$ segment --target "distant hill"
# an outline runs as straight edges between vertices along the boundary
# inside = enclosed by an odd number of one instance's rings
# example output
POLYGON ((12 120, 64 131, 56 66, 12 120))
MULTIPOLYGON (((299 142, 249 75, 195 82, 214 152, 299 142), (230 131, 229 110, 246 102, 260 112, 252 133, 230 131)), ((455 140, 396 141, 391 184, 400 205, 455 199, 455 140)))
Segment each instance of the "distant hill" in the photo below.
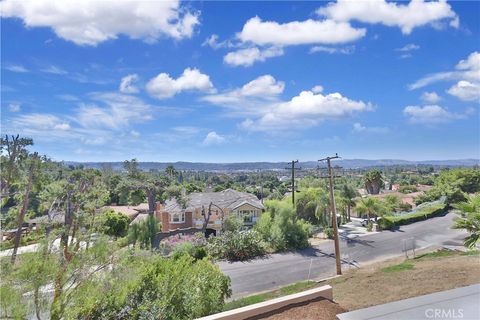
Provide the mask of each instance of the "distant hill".
MULTIPOLYGON (((212 163, 190 162, 139 162, 139 168, 146 171, 153 170, 164 170, 167 166, 172 165, 178 170, 205 171, 245 171, 268 170, 281 170, 287 168, 287 162, 251 162, 229 163, 212 163)), ((346 169, 351 169, 375 167, 398 166, 424 166, 447 167, 470 167, 480 165, 480 159, 440 160, 412 161, 392 159, 369 160, 363 159, 340 159, 333 163, 346 169)), ((115 170, 121 170, 123 167, 123 162, 78 162, 64 161, 65 165, 82 165, 89 168, 97 168, 110 167, 115 170)), ((311 168, 316 168, 319 162, 313 161, 307 161, 305 162, 300 162, 298 166, 306 169, 311 168)))

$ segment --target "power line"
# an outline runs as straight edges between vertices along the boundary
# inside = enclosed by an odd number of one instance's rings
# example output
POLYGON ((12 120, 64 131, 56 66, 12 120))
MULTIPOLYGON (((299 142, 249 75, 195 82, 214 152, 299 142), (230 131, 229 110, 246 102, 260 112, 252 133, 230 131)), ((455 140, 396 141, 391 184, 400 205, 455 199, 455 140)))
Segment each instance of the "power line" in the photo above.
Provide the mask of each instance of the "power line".
POLYGON ((342 275, 341 267, 340 252, 339 241, 337 221, 336 207, 335 196, 334 198, 333 171, 331 165, 331 160, 340 158, 337 153, 332 157, 328 157, 318 160, 320 162, 327 161, 328 171, 328 175, 330 190, 330 206, 332 217, 332 223, 334 231, 334 241, 335 249, 336 267, 337 275, 342 275))
POLYGON ((295 206, 295 191, 296 193, 295 186, 295 170, 299 170, 302 168, 297 167, 296 169, 295 164, 299 162, 298 160, 293 160, 290 162, 291 166, 290 168, 286 168, 284 169, 291 170, 291 184, 292 200, 292 204, 294 208, 295 206))

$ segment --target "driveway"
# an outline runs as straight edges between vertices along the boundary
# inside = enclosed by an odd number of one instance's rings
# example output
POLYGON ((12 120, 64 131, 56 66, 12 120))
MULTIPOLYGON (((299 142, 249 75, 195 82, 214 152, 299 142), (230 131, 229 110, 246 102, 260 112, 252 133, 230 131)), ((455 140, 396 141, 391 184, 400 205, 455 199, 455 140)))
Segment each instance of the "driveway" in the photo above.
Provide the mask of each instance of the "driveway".
MULTIPOLYGON (((276 254, 246 262, 219 262, 218 264, 223 272, 231 278, 232 284, 233 298, 235 298, 273 289, 300 281, 325 278, 335 275, 335 262, 333 241, 329 241, 307 249, 291 252, 276 254)), ((438 217, 404 226, 394 231, 385 231, 369 235, 357 236, 351 234, 347 237, 341 237, 340 249, 343 269, 350 268, 356 268, 365 264, 395 256, 402 255, 403 239, 415 238, 417 248, 448 246, 461 246, 463 238, 467 235, 464 231, 451 229, 455 215, 450 213, 444 216, 438 217)))

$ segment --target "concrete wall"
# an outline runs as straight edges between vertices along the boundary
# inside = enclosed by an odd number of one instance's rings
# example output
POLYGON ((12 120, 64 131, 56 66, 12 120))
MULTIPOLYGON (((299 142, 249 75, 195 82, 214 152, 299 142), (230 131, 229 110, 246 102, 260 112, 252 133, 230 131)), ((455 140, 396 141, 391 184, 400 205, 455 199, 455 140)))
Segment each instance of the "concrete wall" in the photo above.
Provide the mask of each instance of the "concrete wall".
POLYGON ((232 310, 200 318, 197 320, 240 320, 249 318, 277 310, 279 309, 293 304, 305 302, 313 300, 317 300, 322 298, 326 299, 333 300, 333 294, 332 287, 328 285, 290 295, 255 304, 232 310))

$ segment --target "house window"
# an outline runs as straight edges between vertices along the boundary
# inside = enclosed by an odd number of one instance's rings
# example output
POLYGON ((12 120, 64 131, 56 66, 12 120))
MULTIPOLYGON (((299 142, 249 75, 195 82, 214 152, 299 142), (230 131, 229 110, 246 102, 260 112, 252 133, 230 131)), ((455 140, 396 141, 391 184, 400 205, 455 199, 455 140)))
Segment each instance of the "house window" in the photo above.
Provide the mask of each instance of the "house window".
POLYGON ((246 223, 252 223, 254 219, 253 218, 257 216, 257 211, 255 210, 239 210, 238 212, 238 216, 244 219, 242 220, 246 223))
POLYGON ((170 222, 173 223, 181 223, 185 222, 185 213, 175 213, 170 215, 170 222))

